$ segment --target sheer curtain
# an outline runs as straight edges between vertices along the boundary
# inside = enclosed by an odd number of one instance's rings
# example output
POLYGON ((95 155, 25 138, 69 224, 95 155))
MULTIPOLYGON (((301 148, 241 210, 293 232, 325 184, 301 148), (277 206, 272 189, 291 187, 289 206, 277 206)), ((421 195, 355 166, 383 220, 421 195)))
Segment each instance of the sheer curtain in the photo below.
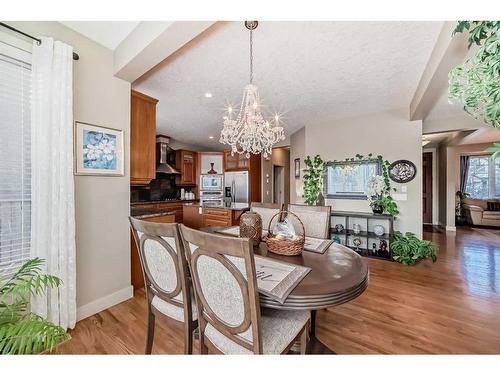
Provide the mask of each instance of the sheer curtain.
POLYGON ((76 321, 76 297, 75 236, 74 180, 73 171, 73 72, 72 47, 51 38, 42 38, 42 44, 33 46, 32 71, 32 88, 31 109, 32 131, 31 135, 32 149, 32 204, 31 227, 31 256, 46 259, 46 272, 60 277, 63 283, 60 288, 50 290, 47 295, 32 300, 32 311, 64 328, 73 328, 76 321))

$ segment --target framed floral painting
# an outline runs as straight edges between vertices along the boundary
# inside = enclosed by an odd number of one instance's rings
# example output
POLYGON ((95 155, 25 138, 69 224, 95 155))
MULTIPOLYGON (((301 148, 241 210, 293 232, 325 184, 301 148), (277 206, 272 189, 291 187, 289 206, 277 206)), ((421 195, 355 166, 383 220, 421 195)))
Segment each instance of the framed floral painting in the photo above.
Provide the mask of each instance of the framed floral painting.
POLYGON ((76 121, 75 122, 74 135, 75 165, 75 175, 124 176, 124 154, 123 131, 76 121))

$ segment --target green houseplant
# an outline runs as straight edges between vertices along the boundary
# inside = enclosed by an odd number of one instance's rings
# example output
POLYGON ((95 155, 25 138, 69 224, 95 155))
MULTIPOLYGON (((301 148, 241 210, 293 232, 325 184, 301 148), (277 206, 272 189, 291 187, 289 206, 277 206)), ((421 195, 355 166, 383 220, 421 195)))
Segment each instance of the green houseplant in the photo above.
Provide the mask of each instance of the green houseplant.
POLYGON ((321 191, 323 172, 324 174, 324 162, 318 154, 312 158, 308 155, 304 161, 306 167, 304 170, 303 180, 304 182, 304 192, 303 196, 306 204, 311 205, 317 204, 318 198, 321 191))
POLYGON ((15 274, 4 282, 0 278, 0 354, 34 354, 53 350, 57 345, 70 337, 64 329, 29 311, 29 301, 31 296, 43 294, 49 288, 58 287, 62 284, 60 279, 51 275, 41 274, 41 267, 44 261, 38 257, 25 262, 15 274))
POLYGON ((500 21, 459 21, 453 34, 469 31, 469 47, 474 44, 480 47, 476 53, 462 64, 452 69, 449 73, 449 98, 460 102, 463 106, 464 111, 479 120, 500 129, 500 21))
POLYGON ((390 247, 393 253, 393 259, 405 265, 413 265, 423 259, 431 258, 434 263, 437 260, 436 253, 436 248, 432 242, 425 240, 421 240, 413 233, 407 231, 404 235, 397 230, 394 234, 394 238, 390 245, 390 247))

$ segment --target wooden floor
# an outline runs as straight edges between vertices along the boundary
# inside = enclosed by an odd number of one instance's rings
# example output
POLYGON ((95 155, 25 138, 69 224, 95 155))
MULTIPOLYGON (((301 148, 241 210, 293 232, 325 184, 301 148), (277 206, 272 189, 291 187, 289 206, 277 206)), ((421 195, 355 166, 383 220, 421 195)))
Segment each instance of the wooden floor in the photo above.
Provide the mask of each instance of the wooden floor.
MULTIPOLYGON (((342 306, 317 313, 317 338, 338 354, 383 353, 500 353, 500 231, 475 228, 459 228, 457 233, 425 232, 423 236, 439 245, 438 262, 425 261, 413 267, 375 259, 369 259, 370 281, 367 291, 355 300, 342 306)), ((73 339, 59 348, 58 352, 70 354, 115 353, 143 353, 146 330, 146 308, 144 292, 140 290, 134 298, 79 322, 71 334, 73 339)), ((182 354, 182 336, 180 331, 175 331, 157 324, 153 353, 182 354)))

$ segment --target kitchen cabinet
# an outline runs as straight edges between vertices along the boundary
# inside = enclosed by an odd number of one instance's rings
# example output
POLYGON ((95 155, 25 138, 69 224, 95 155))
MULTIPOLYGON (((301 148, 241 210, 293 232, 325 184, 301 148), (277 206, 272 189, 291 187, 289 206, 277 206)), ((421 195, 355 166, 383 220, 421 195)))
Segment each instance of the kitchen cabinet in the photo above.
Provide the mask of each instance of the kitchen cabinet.
MULTIPOLYGON (((131 234, 131 282, 133 286, 134 290, 139 289, 144 287, 144 278, 139 256, 138 251, 135 240, 133 234, 131 234)), ((146 218, 141 220, 152 222, 163 223, 172 223, 176 221, 174 215, 161 215, 163 216, 158 216, 146 218)))
MULTIPOLYGON (((236 153, 232 156, 230 150, 224 150, 224 169, 227 173, 227 171, 235 171, 248 170, 250 166, 250 160, 256 155, 252 155, 250 159, 246 158, 246 156, 236 153)), ((259 157, 260 159, 260 154, 259 157)))
MULTIPOLYGON (((178 200, 176 201, 167 201, 147 203, 134 203, 133 206, 143 208, 157 208, 166 209, 174 212, 175 222, 179 223, 183 223, 184 216, 183 213, 183 204, 187 202, 183 200, 178 200)), ((186 201, 189 202, 194 202, 192 201, 186 201)))
POLYGON ((139 186, 148 185, 151 180, 155 178, 156 168, 156 147, 155 143, 156 131, 156 107, 158 100, 133 90, 131 92, 131 113, 130 136, 130 181, 131 185, 139 186))
POLYGON ((197 153, 192 151, 182 150, 176 150, 176 167, 181 173, 181 175, 176 176, 176 184, 179 186, 193 186, 197 185, 196 180, 196 167, 197 153))
POLYGON ((239 224, 241 214, 249 208, 202 207, 198 204, 185 204, 183 208, 184 220, 184 225, 195 229, 199 229, 203 227, 211 227, 215 226, 220 227, 227 227, 237 225, 239 224))
POLYGON ((213 163, 213 168, 218 174, 222 174, 224 170, 223 163, 223 152, 199 152, 199 165, 200 165, 199 169, 201 174, 207 174, 211 169, 213 163))

